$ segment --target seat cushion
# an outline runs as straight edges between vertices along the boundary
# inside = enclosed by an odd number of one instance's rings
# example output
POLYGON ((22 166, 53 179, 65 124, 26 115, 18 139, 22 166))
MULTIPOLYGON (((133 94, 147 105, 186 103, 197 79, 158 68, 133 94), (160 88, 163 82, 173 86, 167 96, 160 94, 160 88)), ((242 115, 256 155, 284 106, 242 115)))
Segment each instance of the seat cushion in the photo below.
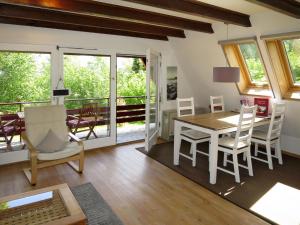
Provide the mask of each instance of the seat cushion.
POLYGON ((51 153, 38 153, 38 157, 37 155, 38 160, 53 160, 60 159, 72 156, 79 153, 83 148, 82 146, 75 142, 73 142, 68 144, 67 144, 63 150, 51 153))
POLYGON ((189 138, 193 140, 199 140, 203 139, 210 138, 210 135, 196 130, 190 129, 189 130, 185 130, 181 132, 181 135, 189 138))
POLYGON ((67 126, 73 128, 79 127, 77 128, 88 127, 90 124, 90 122, 85 120, 80 120, 74 119, 72 120, 68 120, 67 122, 67 126))
MULTIPOLYGON (((255 139, 266 141, 267 139, 267 132, 259 130, 254 130, 252 134, 252 138, 255 139)), ((271 137, 271 141, 272 141, 276 139, 278 139, 278 137, 277 137, 273 134, 271 137)))
POLYGON ((2 136, 6 135, 9 136, 13 134, 15 132, 15 128, 12 126, 7 126, 3 127, 3 129, 0 129, 0 135, 2 136))
POLYGON ((67 142, 58 137, 54 132, 50 129, 45 137, 36 147, 37 150, 42 153, 50 153, 60 151, 67 145, 67 142))
MULTIPOLYGON (((223 137, 219 139, 219 146, 224 148, 233 149, 235 141, 235 138, 226 136, 227 137, 223 137)), ((244 141, 242 141, 238 143, 237 149, 241 149, 246 147, 248 146, 246 142, 244 141)))

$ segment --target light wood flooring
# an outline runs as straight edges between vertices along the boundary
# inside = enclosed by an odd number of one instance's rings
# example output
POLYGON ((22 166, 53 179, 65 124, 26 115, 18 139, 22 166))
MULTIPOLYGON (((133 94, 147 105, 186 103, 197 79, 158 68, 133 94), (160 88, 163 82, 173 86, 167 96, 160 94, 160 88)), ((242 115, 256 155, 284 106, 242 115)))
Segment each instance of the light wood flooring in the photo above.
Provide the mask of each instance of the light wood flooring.
POLYGON ((10 165, 0 167, 0 197, 39 188, 62 183, 66 183, 70 186, 91 182, 112 208, 124 224, 133 225, 192 225, 196 224, 215 225, 221 225, 225 224, 232 225, 238 224, 251 225, 268 224, 261 219, 223 199, 204 188, 157 162, 134 149, 143 145, 143 143, 133 143, 131 144, 114 146, 86 152, 85 171, 81 176, 75 172, 67 165, 61 165, 44 169, 39 172, 38 179, 38 183, 35 187, 31 187, 22 172, 22 168, 27 166, 27 163, 21 163, 10 165))

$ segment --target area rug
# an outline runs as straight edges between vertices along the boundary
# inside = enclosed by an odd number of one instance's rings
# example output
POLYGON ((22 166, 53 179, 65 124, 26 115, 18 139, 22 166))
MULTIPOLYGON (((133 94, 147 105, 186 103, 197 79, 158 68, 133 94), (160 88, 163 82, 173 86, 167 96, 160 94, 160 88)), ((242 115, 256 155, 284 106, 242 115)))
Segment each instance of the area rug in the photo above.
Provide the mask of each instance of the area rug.
MULTIPOLYGON (((186 177, 225 199, 242 208, 250 212, 272 224, 276 224, 271 218, 267 218, 257 213, 250 208, 257 202, 277 184, 283 184, 293 188, 300 189, 300 180, 299 176, 300 166, 300 159, 284 155, 283 158, 284 163, 281 167, 275 159, 273 161, 274 170, 269 170, 267 164, 258 161, 252 160, 254 173, 254 177, 250 177, 247 170, 240 168, 241 183, 236 183, 233 176, 218 170, 217 177, 217 183, 213 185, 209 183, 208 157, 198 154, 197 155, 197 163, 196 167, 192 167, 192 161, 180 156, 180 166, 173 166, 173 142, 169 142, 155 145, 149 153, 145 152, 143 148, 137 148, 137 150, 186 177)), ((183 142, 181 147, 181 151, 187 154, 189 153, 190 144, 183 142)), ((199 149, 208 151, 208 143, 203 143, 198 145, 199 149)), ((218 165, 221 166, 223 157, 222 153, 220 153, 218 158, 219 160, 218 165)), ((239 162, 244 162, 240 157, 239 162)), ((231 165, 227 169, 233 169, 231 165)))
POLYGON ((115 214, 110 207, 105 201, 102 197, 97 191, 91 183, 87 183, 78 186, 72 187, 70 188, 73 194, 77 200, 81 208, 86 216, 88 221, 88 225, 124 225, 121 221, 115 214))

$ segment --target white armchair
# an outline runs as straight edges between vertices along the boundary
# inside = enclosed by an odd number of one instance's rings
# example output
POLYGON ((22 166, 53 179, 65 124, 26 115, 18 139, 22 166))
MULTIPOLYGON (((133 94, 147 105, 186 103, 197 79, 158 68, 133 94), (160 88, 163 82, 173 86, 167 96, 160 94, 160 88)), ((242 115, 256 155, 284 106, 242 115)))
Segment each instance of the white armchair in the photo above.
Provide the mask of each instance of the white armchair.
POLYGON ((68 163, 73 169, 80 173, 82 173, 84 165, 84 147, 82 141, 80 140, 73 134, 68 132, 68 128, 66 125, 66 108, 62 105, 48 105, 50 106, 29 107, 25 108, 25 127, 26 131, 22 133, 22 137, 29 150, 29 157, 31 165, 30 168, 24 169, 25 174, 33 186, 37 181, 37 173, 39 169, 64 163, 68 163), (45 152, 38 148, 49 133, 50 130, 64 143, 63 148, 53 152, 45 152), (72 162, 77 160, 79 161, 79 166, 72 162), (75 141, 71 143, 69 140, 75 141))

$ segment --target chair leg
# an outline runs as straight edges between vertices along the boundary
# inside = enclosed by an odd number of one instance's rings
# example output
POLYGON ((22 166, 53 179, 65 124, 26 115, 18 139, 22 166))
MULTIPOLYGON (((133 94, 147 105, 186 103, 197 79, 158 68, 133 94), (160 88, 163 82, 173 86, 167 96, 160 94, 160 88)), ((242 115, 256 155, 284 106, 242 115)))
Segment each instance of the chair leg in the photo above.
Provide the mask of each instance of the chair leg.
POLYGON ((196 165, 196 145, 198 145, 194 142, 192 143, 191 144, 191 150, 192 154, 191 152, 192 156, 192 166, 195 167, 196 165))
POLYGON ((37 183, 37 169, 38 171, 37 164, 37 158, 35 157, 36 158, 32 158, 31 165, 31 184, 34 185, 37 183))
POLYGON ((38 171, 37 164, 37 157, 35 156, 36 157, 31 157, 30 161, 31 165, 31 168, 28 168, 24 169, 24 172, 28 180, 30 181, 31 185, 35 185, 37 182, 37 169, 38 171))
POLYGON ((81 173, 83 172, 84 166, 84 151, 82 151, 78 154, 80 154, 79 164, 79 168, 78 172, 81 173))
POLYGON ((271 148, 270 142, 267 142, 266 145, 267 158, 270 171, 271 170, 273 170, 273 165, 272 161, 271 148))
POLYGON ((223 162, 223 166, 226 167, 227 166, 227 162, 228 158, 227 160, 228 154, 229 153, 224 152, 223 162))
POLYGON ((251 149, 249 148, 250 149, 246 152, 245 152, 247 156, 247 163, 249 174, 249 176, 253 176, 253 170, 251 156, 251 149))
POLYGON ((258 154, 258 143, 255 143, 255 149, 254 154, 257 158, 258 154))
POLYGON ((282 155, 280 142, 279 138, 276 143, 276 145, 275 149, 279 164, 282 165, 283 164, 282 155))
POLYGON ((243 154, 243 161, 246 161, 247 157, 247 153, 245 151, 243 154))
POLYGON ((193 143, 191 143, 190 150, 190 154, 193 154, 193 143))
POLYGON ((237 154, 235 153, 233 153, 233 162, 234 168, 235 180, 237 183, 241 183, 240 182, 239 168, 237 154))

